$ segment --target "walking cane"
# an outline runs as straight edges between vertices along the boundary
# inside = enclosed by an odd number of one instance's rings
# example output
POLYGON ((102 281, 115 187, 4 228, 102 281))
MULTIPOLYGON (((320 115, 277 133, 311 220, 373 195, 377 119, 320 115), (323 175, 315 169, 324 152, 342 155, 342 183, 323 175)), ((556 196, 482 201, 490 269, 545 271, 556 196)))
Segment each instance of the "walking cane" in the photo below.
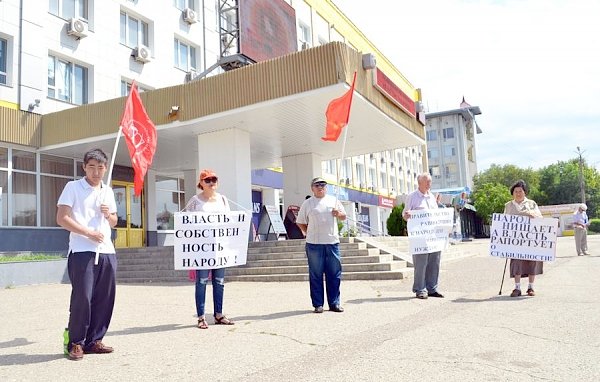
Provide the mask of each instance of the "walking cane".
POLYGON ((502 289, 505 276, 506 269, 508 260, 508 257, 505 262, 505 263, 502 279, 500 289, 498 295, 501 295, 502 293, 502 289))

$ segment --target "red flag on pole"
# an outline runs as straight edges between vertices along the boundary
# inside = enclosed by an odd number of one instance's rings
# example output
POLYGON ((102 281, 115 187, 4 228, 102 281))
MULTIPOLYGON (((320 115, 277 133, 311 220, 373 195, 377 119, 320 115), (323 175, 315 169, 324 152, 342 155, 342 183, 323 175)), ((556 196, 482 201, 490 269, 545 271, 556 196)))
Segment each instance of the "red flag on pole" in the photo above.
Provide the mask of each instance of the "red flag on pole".
POLYGON ((155 126, 148 116, 143 105, 136 86, 134 82, 126 102, 122 119, 120 125, 128 147, 134 171, 134 191, 136 196, 140 196, 143 186, 143 181, 147 171, 151 164, 156 149, 157 139, 155 126))
POLYGON ((344 127, 348 124, 350 111, 355 84, 356 73, 355 71, 351 88, 342 96, 331 101, 328 106, 325 114, 327 121, 325 135, 321 140, 328 141, 337 141, 344 127))

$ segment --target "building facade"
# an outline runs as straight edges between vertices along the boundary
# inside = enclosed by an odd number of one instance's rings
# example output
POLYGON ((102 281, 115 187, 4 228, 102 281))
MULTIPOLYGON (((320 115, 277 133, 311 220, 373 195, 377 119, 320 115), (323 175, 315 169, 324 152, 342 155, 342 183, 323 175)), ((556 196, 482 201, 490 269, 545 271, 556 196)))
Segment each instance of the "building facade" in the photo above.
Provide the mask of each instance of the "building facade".
POLYGON ((473 177, 477 172, 476 147, 475 137, 482 132, 473 116, 481 114, 480 107, 463 104, 463 108, 426 114, 426 126, 427 156, 430 173, 432 177, 432 190, 444 189, 473 188, 473 177))
POLYGON ((81 161, 84 152, 97 146, 111 154, 125 97, 135 79, 147 109, 158 130, 158 149, 141 197, 132 196, 133 175, 124 143, 118 146, 112 183, 119 209, 117 247, 169 244, 173 213, 181 210, 195 191, 197 175, 203 167, 213 167, 222 177, 221 189, 240 208, 256 211, 263 204, 287 206, 300 204, 309 191, 308 180, 314 176, 326 176, 332 183, 330 192, 338 194, 354 222, 366 222, 373 233, 382 233, 395 195, 413 190, 416 185, 416 174, 426 167, 420 93, 331 1, 305 0, 213 0, 178 0, 158 2, 147 0, 51 0, 44 2, 5 0, 0 2, 0 224, 0 250, 65 250, 67 234, 55 224, 56 200, 67 181, 82 177, 81 161), (325 123, 323 113, 328 102, 347 91, 354 71, 358 73, 345 160, 340 160, 341 144, 320 142, 325 123))

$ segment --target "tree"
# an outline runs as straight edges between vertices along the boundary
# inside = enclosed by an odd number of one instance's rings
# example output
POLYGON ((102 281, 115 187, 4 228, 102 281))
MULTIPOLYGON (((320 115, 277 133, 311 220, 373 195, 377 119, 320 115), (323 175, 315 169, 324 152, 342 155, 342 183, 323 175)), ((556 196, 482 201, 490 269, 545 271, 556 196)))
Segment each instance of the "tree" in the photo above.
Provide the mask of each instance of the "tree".
MULTIPOLYGON (((535 200, 541 205, 546 205, 580 203, 581 199, 579 175, 579 160, 576 158, 568 161, 559 161, 555 164, 547 166, 539 170, 540 176, 540 188, 542 191, 542 196, 539 200, 535 200)), ((587 212, 590 217, 598 215, 598 208, 600 208, 600 175, 596 169, 588 166, 583 160, 583 175, 585 187, 586 203, 589 207, 587 212)))
POLYGON ((406 236, 406 223, 402 217, 402 212, 404 208, 404 204, 393 207, 392 211, 389 216, 386 223, 388 234, 392 236, 406 236))
POLYGON ((531 167, 523 169, 511 164, 501 166, 493 163, 490 168, 478 174, 473 178, 474 186, 474 191, 486 184, 497 184, 504 185, 508 191, 512 184, 521 179, 525 181, 529 189, 528 197, 536 201, 537 202, 540 197, 540 180, 538 171, 532 169, 531 167))
POLYGON ((491 215, 494 213, 503 213, 505 203, 511 200, 512 198, 509 191, 509 187, 498 183, 487 183, 479 186, 472 195, 477 213, 484 221, 486 225, 491 223, 491 215))

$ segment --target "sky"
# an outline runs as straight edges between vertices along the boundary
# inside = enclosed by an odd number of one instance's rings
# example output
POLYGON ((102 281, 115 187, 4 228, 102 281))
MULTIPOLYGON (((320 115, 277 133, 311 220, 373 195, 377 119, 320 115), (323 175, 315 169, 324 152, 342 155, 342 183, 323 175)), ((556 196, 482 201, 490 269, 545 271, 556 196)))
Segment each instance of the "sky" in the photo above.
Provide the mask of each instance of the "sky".
POLYGON ((479 106, 482 112, 476 119, 483 132, 476 137, 478 171, 486 170, 492 164, 513 164, 523 168, 539 168, 578 157, 578 146, 588 164, 600 170, 600 20, 600 0, 332 0, 338 7, 401 72, 417 88, 421 88, 425 110, 431 112, 458 109, 463 96, 471 106, 479 106))

